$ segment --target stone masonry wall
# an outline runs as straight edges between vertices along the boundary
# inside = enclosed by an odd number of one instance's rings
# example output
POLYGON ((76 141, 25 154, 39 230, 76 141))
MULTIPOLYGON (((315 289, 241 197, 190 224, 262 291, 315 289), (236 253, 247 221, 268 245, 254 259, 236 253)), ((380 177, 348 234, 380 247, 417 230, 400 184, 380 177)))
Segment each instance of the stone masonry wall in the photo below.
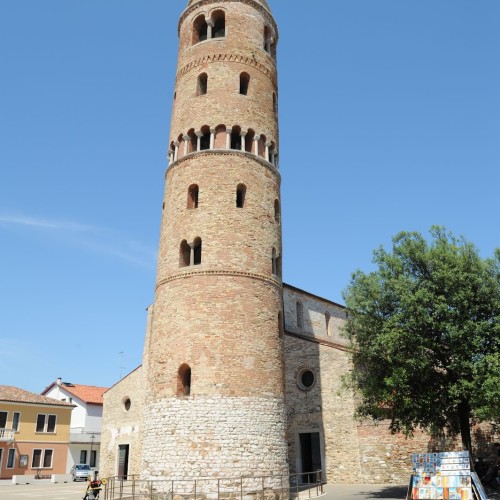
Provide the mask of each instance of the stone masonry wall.
POLYGON ((284 444, 285 424, 283 400, 268 398, 240 397, 236 398, 214 397, 208 398, 200 397, 195 400, 174 398, 156 402, 146 406, 143 474, 145 479, 167 477, 171 479, 191 479, 205 477, 218 477, 261 476, 285 472, 282 465, 286 463, 286 448, 284 444), (282 413, 281 422, 276 422, 275 415, 282 413), (162 443, 161 448, 156 445, 157 441, 162 443))
POLYGON ((129 444, 129 474, 140 474, 143 424, 144 398, 144 373, 141 365, 140 366, 107 391, 104 395, 104 403, 100 455, 100 468, 99 472, 101 477, 109 477, 117 474, 118 451, 119 445, 129 444), (130 410, 125 409, 124 403, 126 399, 130 399, 130 410))

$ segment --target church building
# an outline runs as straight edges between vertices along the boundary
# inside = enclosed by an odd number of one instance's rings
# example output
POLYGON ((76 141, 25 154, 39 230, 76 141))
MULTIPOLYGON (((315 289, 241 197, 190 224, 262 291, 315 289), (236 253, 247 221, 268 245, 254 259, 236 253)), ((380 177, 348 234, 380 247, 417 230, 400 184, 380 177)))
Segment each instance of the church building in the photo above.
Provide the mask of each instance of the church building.
POLYGON ((178 23, 179 49, 164 196, 154 303, 149 307, 142 365, 105 393, 101 444, 100 477, 137 474, 146 479, 169 479, 254 476, 320 471, 324 481, 351 483, 407 483, 411 470, 410 452, 431 450, 432 440, 422 432, 409 441, 399 435, 391 435, 386 424, 360 423, 354 419, 355 398, 341 383, 350 366, 346 341, 339 333, 347 315, 343 306, 282 282, 281 174, 279 156, 277 64, 278 27, 266 0, 190 0, 178 23))

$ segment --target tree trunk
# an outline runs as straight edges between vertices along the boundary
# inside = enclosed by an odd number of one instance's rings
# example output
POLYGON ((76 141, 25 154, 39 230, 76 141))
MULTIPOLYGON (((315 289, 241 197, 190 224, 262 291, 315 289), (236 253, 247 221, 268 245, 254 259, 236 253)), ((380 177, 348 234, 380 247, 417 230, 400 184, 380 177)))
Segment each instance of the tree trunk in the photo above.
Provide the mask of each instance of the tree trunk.
POLYGON ((469 404, 467 400, 463 400, 458 406, 458 413, 460 428, 461 437, 463 449, 469 451, 471 466, 474 464, 472 452, 471 432, 470 423, 470 409, 469 404))

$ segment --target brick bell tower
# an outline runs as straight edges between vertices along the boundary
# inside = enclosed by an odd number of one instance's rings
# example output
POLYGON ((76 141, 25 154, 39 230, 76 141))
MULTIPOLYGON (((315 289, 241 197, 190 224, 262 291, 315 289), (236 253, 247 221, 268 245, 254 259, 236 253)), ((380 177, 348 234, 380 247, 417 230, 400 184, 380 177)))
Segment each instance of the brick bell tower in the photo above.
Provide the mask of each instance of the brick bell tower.
POLYGON ((146 401, 144 420, 142 471, 144 478, 174 478, 257 476, 288 472, 284 392, 281 257, 280 175, 278 169, 277 73, 276 60, 277 27, 266 0, 191 0, 181 16, 179 24, 179 50, 159 251, 155 300, 150 332, 146 341, 144 367, 147 374, 146 401))

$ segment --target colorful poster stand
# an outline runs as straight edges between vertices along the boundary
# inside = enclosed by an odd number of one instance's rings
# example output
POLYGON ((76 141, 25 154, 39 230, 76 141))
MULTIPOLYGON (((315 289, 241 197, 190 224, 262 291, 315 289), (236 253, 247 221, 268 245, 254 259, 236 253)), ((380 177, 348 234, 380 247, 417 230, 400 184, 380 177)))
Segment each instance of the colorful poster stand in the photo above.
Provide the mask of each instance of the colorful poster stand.
POLYGON ((459 452, 441 452, 422 454, 412 454, 412 461, 413 474, 411 488, 411 500, 426 500, 430 499, 437 500, 473 500, 472 481, 470 467, 469 451, 461 451, 459 452))

